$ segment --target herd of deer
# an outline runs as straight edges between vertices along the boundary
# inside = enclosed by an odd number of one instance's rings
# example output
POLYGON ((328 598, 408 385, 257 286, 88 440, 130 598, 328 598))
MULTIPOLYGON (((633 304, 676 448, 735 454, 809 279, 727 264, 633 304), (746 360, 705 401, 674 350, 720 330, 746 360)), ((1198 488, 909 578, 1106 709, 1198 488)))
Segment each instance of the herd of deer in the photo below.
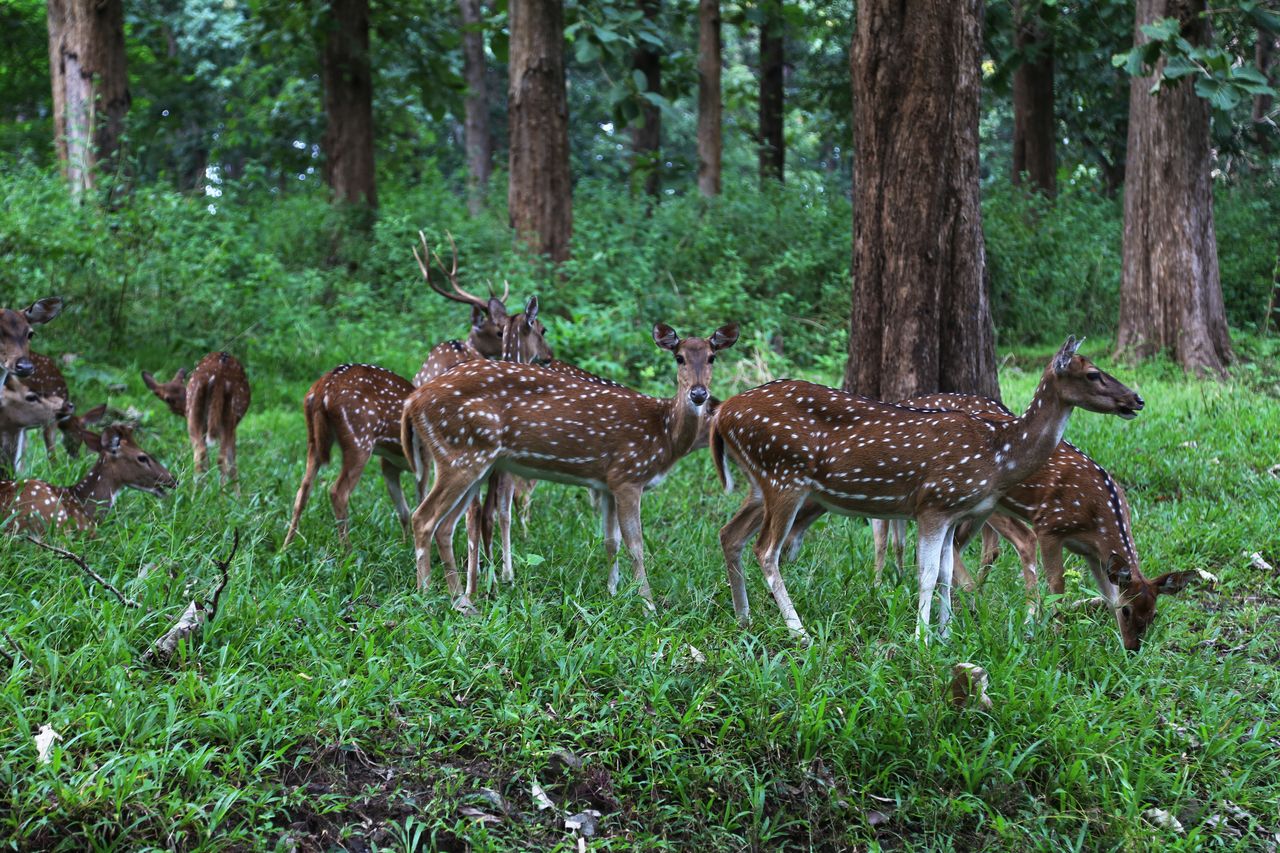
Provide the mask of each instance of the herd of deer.
MULTIPOLYGON (((1062 438, 1073 408, 1133 419, 1145 404, 1140 396, 1079 354, 1073 337, 1052 358, 1026 412, 1018 417, 994 400, 948 393, 888 404, 799 380, 777 380, 718 402, 709 392, 715 356, 738 341, 737 324, 724 325, 706 338, 683 338, 662 322, 653 327, 654 343, 674 355, 677 393, 666 399, 651 397, 552 357, 534 296, 519 313, 509 314, 504 295, 479 297, 459 287, 456 246, 448 271, 421 234, 423 252, 413 251, 423 277, 435 292, 472 307, 469 337, 436 345, 412 382, 376 365, 344 363, 318 378, 303 400, 308 457, 283 544, 294 540, 317 473, 338 443, 342 468, 330 492, 339 538, 347 545, 349 498, 374 454, 402 525, 414 540, 419 589, 430 584, 434 543, 456 608, 473 612, 480 559, 492 553, 495 521, 502 548, 502 580, 512 581, 511 506, 540 480, 586 486, 600 512, 611 594, 619 584, 618 550, 625 544, 640 596, 653 609, 644 563, 640 500, 683 456, 708 445, 723 486, 734 489, 728 459, 746 476, 746 500, 720 532, 734 608, 743 625, 750 618, 741 555, 751 536, 764 577, 791 632, 807 636, 780 573, 780 561, 796 557, 808 526, 826 511, 874 519, 877 583, 891 540, 900 566, 906 519, 917 522, 918 633, 927 639, 935 593, 939 599, 938 634, 948 634, 953 576, 971 586, 959 552, 979 530, 984 531, 984 563, 1001 535, 1012 542, 1021 560, 1029 601, 1034 607, 1038 548, 1052 593, 1063 593, 1063 549, 1082 555, 1118 624, 1125 649, 1136 650, 1155 613, 1157 595, 1180 591, 1197 573, 1171 572, 1148 580, 1140 570, 1125 493, 1104 469, 1062 438), (465 515, 468 547, 465 584, 459 577, 453 547, 455 527, 465 515), (411 514, 399 481, 404 471, 414 474, 419 505, 411 514), (450 284, 448 291, 430 276, 432 258, 450 284)), ((85 424, 103 415, 104 406, 77 418, 55 364, 29 352, 32 327, 56 317, 62 301, 49 297, 21 311, 0 308, 0 462, 15 470, 25 430, 42 427, 51 454, 55 423, 73 454, 81 442, 100 455, 92 470, 73 487, 0 479, 0 520, 37 531, 59 523, 92 529, 97 514, 126 486, 158 494, 177 486, 174 477, 135 443, 131 428, 113 425, 95 434, 85 424)), ((234 356, 215 352, 166 383, 142 373, 145 385, 186 421, 197 473, 207 467, 207 445, 217 442, 223 478, 236 478, 235 431, 251 400, 245 372, 234 356)))

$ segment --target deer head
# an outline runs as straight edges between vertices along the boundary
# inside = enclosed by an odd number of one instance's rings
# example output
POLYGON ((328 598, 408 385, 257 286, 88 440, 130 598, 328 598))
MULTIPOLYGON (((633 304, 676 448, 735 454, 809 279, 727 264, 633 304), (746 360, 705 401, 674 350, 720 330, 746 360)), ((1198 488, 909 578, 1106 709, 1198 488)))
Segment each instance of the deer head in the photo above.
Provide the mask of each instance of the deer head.
POLYGON ((1070 335, 1052 361, 1047 371, 1052 373, 1059 396, 1068 404, 1097 413, 1116 414, 1125 419, 1134 419, 1145 404, 1141 396, 1098 367, 1091 361, 1077 352, 1083 340, 1070 335))
POLYGON ((734 322, 720 327, 708 339, 694 338, 680 339, 674 329, 663 323, 656 323, 653 329, 653 338, 658 346, 673 352, 677 365, 677 401, 687 395, 688 402, 696 409, 701 409, 710 397, 708 386, 716 353, 735 344, 739 335, 738 325, 734 322))
POLYGON ((107 426, 99 435, 87 430, 81 432, 82 439, 89 449, 100 454, 101 473, 104 479, 115 485, 137 489, 160 497, 164 496, 166 490, 176 488, 177 482, 170 472, 135 443, 132 428, 122 425, 107 426))
POLYGON ((1119 590, 1118 605, 1113 607, 1124 648, 1128 651, 1135 652, 1139 650, 1145 633, 1156 616, 1157 600, 1158 595, 1170 595, 1179 593, 1199 576, 1196 571, 1176 571, 1163 574, 1153 579, 1148 579, 1136 572, 1118 555, 1112 554, 1107 572, 1108 578, 1119 590))
POLYGON ((148 371, 142 371, 141 376, 146 386, 169 407, 172 412, 181 417, 186 417, 186 388, 188 372, 185 367, 177 371, 170 382, 158 382, 148 371))
POLYGON ((18 384, 14 387, 6 386, 0 387, 0 423, 6 428, 24 429, 51 423, 67 405, 65 400, 55 396, 45 397, 18 384))
POLYGON ((447 232, 452 254, 452 266, 447 270, 438 254, 429 248, 424 232, 419 231, 422 253, 414 246, 413 252, 424 280, 432 290, 448 299, 472 306, 469 341, 484 358, 498 358, 502 353, 503 332, 507 316, 505 301, 509 294, 509 285, 505 285, 502 297, 494 296, 491 289, 488 298, 482 298, 464 290, 458 285, 458 257, 456 245, 451 234, 447 232), (451 290, 446 290, 430 278, 429 259, 434 259, 441 272, 449 282, 451 290))
MULTIPOLYGON (((524 311, 513 316, 507 316, 503 307, 500 314, 503 331, 501 355, 502 360, 524 363, 545 364, 551 361, 552 353, 545 339, 545 328, 538 318, 539 305, 538 298, 535 294, 527 300, 524 311)), ((495 315, 491 306, 491 317, 495 315)))
POLYGON ((29 376, 36 370, 30 358, 30 341, 34 334, 32 326, 47 323, 59 314, 63 307, 63 299, 56 297, 46 297, 21 310, 0 308, 0 382, 4 381, 10 373, 20 378, 29 376))

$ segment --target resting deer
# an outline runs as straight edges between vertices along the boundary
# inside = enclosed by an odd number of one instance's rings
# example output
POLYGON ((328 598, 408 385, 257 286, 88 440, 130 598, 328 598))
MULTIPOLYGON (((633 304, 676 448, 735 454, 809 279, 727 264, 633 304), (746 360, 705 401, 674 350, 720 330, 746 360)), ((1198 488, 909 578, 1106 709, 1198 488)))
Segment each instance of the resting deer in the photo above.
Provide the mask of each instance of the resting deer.
POLYGON ((83 531, 92 531, 103 511, 113 506, 119 492, 125 488, 133 488, 163 497, 165 491, 176 487, 176 481, 168 471, 134 442, 132 429, 125 426, 108 426, 100 435, 85 431, 84 444, 100 455, 91 470, 77 483, 68 487, 55 486, 41 480, 30 480, 21 483, 0 479, 0 518, 13 518, 18 530, 38 532, 52 528, 67 527, 83 531))
POLYGON ((235 481, 237 477, 236 452, 236 429, 249 407, 251 392, 242 364, 227 352, 215 352, 204 356, 188 379, 186 369, 180 369, 170 382, 158 383, 150 373, 143 371, 141 375, 147 387, 168 406, 173 413, 186 419, 196 474, 202 473, 207 468, 208 456, 207 446, 216 441, 219 447, 219 465, 224 481, 235 481))
MULTIPOLYGON (((1037 580, 1036 554, 1038 541, 1051 594, 1063 594, 1063 547, 1084 557, 1104 600, 1115 614, 1124 649, 1138 651, 1144 634, 1155 617, 1157 596, 1178 593, 1199 575, 1193 571, 1169 572, 1149 580, 1142 575, 1133 536, 1127 496, 1106 470, 1069 442, 1061 441, 1043 467, 1005 493, 983 531, 993 530, 1008 540, 1018 553, 1030 606, 1035 603, 1037 580)), ((958 411, 997 422, 1008 422, 1016 416, 997 401, 975 395, 938 394, 909 399, 901 404, 916 408, 958 411)), ((961 553, 979 527, 970 523, 957 531, 954 550, 955 572, 960 577, 961 553)), ((875 524, 879 531, 902 524, 901 519, 875 524)), ((798 519, 792 535, 802 534, 798 519)))
MULTIPOLYGON (((587 382, 532 365, 479 361, 461 365, 418 389, 406 404, 402 426, 403 443, 409 443, 410 432, 434 460, 437 481, 412 516, 419 589, 427 589, 431 573, 431 542, 435 540, 445 566, 446 582, 459 610, 471 611, 471 604, 458 579, 452 548, 452 533, 460 513, 492 470, 603 490, 602 524, 613 581, 620 536, 631 557, 640 593, 652 609, 652 596, 644 568, 640 505, 644 489, 659 484, 675 462, 688 453, 706 427, 710 396, 708 386, 716 353, 736 343, 739 328, 730 323, 706 338, 679 339, 674 329, 659 322, 652 332, 657 345, 672 352, 678 365, 676 396, 668 399, 653 398, 628 389, 587 382)), ((415 467, 424 468, 426 459, 415 459, 415 467)))
POLYGON ((35 369, 31 375, 22 381, 26 387, 45 397, 59 397, 66 401, 64 408, 55 419, 41 424, 43 442, 49 457, 54 458, 55 435, 61 431, 64 447, 70 457, 77 458, 82 444, 81 429, 105 413, 105 405, 90 411, 79 417, 75 417, 75 407, 70 398, 66 380, 54 359, 32 351, 30 357, 35 369))
POLYGON ((11 464, 15 472, 20 468, 25 445, 26 433, 33 429, 42 429, 55 423, 58 418, 67 416, 67 403, 62 396, 46 396, 35 391, 12 376, 0 387, 0 451, 11 464))
POLYGON ((902 407, 795 380, 778 380, 735 396, 721 404, 711 428, 712 455, 723 484, 732 487, 724 459, 726 451, 746 474, 752 486, 745 502, 720 533, 735 610, 742 623, 750 618, 740 557, 746 540, 760 529, 754 551, 788 627, 795 635, 806 636, 778 568, 779 556, 796 514, 809 497, 833 512, 879 518, 913 518, 917 521, 919 585, 917 634, 927 639, 934 589, 939 589, 939 635, 947 637, 951 612, 952 546, 956 526, 965 520, 984 521, 1007 491, 1039 469, 1056 449, 1074 407, 1131 418, 1144 406, 1141 397, 1076 353, 1079 343, 1072 336, 1052 359, 1024 416, 998 424, 962 413, 902 407))

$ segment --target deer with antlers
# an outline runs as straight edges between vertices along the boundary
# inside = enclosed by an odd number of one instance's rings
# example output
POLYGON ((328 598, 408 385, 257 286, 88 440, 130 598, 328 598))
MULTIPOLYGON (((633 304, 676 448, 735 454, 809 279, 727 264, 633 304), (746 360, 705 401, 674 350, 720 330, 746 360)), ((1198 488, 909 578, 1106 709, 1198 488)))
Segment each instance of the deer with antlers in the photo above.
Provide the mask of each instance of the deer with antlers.
POLYGON ((807 637, 778 569, 779 557, 798 510, 811 498, 832 512, 876 518, 913 518, 917 521, 919 586, 917 634, 927 640, 934 590, 939 591, 939 635, 945 638, 949 630, 954 533, 959 522, 985 520, 1005 493, 1039 469, 1055 451, 1074 407, 1133 419, 1144 405, 1141 397, 1077 353, 1079 342, 1071 336, 1049 363, 1027 411, 1020 417, 999 423, 962 413, 897 406, 798 380, 778 380, 732 397, 720 406, 711 428, 711 452, 723 485, 733 487, 724 459, 727 453, 751 481, 748 497, 720 534, 736 614, 743 623, 750 619, 740 556, 747 540, 759 529, 755 552, 788 628, 797 636, 807 637))
POLYGON ((100 435, 86 431, 82 441, 99 456, 93 467, 79 482, 69 487, 56 486, 40 480, 29 480, 23 483, 0 479, 0 518, 12 518, 18 530, 37 532, 62 527, 92 532, 102 513, 114 505, 117 496, 124 488, 133 488, 161 497, 178 484, 167 469, 135 443, 132 428, 117 425, 105 428, 100 435))
POLYGON ((157 382, 150 372, 143 371, 141 375, 146 386, 169 407, 172 412, 186 419, 196 474, 202 473, 208 465, 208 445, 216 441, 219 448, 218 463, 224 482, 234 482, 237 478, 236 451, 236 429, 250 405, 251 394, 244 368, 238 360, 226 352, 214 352, 205 356, 188 377, 186 369, 180 369, 170 382, 157 382))
POLYGON ((405 405, 401 441, 408 445, 410 432, 431 456, 437 471, 435 484, 412 516, 419 589, 427 589, 431 574, 431 547, 433 538, 444 562, 446 579, 457 608, 469 613, 472 605, 457 576, 451 537, 461 512, 491 471, 573 484, 603 491, 602 520, 607 557, 615 564, 620 539, 629 552, 640 593, 652 609, 652 596, 644 567, 640 504, 643 491, 660 483, 674 463, 691 451, 708 418, 709 386, 715 354, 733 345, 739 336, 736 324, 724 325, 708 338, 680 339, 671 327, 658 323, 652 333, 658 346, 673 353, 677 364, 677 395, 664 400, 629 390, 581 380, 532 365, 479 361, 462 365, 419 388, 405 405))
MULTIPOLYGON (((1141 573, 1126 494, 1105 469, 1069 442, 1061 441, 1043 466, 1003 495, 981 532, 993 532, 1010 541, 1018 555, 1027 591, 1029 613, 1034 613, 1037 582, 1037 543, 1041 554, 1050 593, 1064 593, 1063 548, 1084 557, 1104 601, 1114 613, 1124 648, 1136 652, 1156 613, 1157 596, 1178 593, 1199 575, 1194 571, 1172 571, 1149 580, 1141 573)), ((1017 416, 997 401, 976 395, 936 394, 909 399, 900 404, 914 408, 958 411, 996 422, 1009 422, 1017 416)), ((969 523, 957 528, 953 560, 957 579, 969 577, 962 571, 961 552, 981 525, 969 523)), ((888 538, 901 542, 903 519, 874 521, 878 542, 888 538)), ((787 551, 798 550, 803 528, 799 516, 788 542, 787 551)), ((877 582, 884 559, 883 549, 877 548, 877 582)), ((990 544, 984 542, 983 564, 989 563, 990 544)), ((823 511, 819 509, 803 520, 809 523, 823 511)))

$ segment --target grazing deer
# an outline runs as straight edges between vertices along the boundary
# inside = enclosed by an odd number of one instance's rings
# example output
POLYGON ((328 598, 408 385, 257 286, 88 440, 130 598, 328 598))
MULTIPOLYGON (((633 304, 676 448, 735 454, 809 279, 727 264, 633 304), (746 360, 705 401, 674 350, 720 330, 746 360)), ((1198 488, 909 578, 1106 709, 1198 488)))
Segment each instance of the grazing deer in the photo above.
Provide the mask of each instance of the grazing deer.
POLYGON ((510 320, 505 304, 509 294, 509 285, 505 284, 502 297, 495 297, 491 290, 488 298, 481 298, 462 289, 458 283, 458 252, 451 234, 447 234, 452 252, 452 267, 447 272, 438 254, 430 250, 424 233, 419 231, 422 253, 415 246, 413 252, 424 280, 430 288, 445 298, 471 306, 471 330, 466 341, 452 340, 434 346, 413 380, 414 387, 418 387, 461 363, 480 358, 498 359, 502 353, 504 332, 510 320), (429 269, 429 258, 433 258, 448 281, 452 292, 446 290, 431 279, 429 269))
MULTIPOLYGON (((1157 595, 1178 593, 1199 575, 1193 571, 1170 572, 1149 580, 1140 573, 1127 496, 1106 470, 1069 442, 1061 441, 1043 466, 1003 495, 982 534, 993 531, 1008 540, 1019 555, 1030 611, 1034 612, 1037 581, 1037 541, 1043 558, 1050 593, 1061 595, 1065 591, 1062 559, 1064 547, 1084 557, 1103 598, 1115 615, 1124 647, 1135 652, 1155 615, 1157 595)), ((936 394, 904 400, 901 406, 956 411, 999 422, 1010 422, 1016 416, 996 400, 973 395, 936 394)), ((968 523, 957 530, 953 557, 956 576, 961 577, 961 553, 979 527, 968 523)), ((904 523, 902 519, 875 522, 878 538, 904 523)), ((797 547, 796 534, 801 534, 798 517, 788 548, 797 547)), ((877 551, 877 581, 884 555, 877 551)), ((985 541, 983 563, 987 565, 990 548, 985 541)), ((901 529, 886 534, 901 539, 901 529)))
POLYGON ((46 297, 21 310, 0 308, 0 386, 12 375, 20 379, 31 376, 35 368, 30 356, 30 340, 35 334, 32 326, 46 323, 55 318, 63 309, 63 300, 57 297, 46 297))
POLYGON ((179 370, 170 382, 161 383, 145 370, 141 374, 145 384, 153 393, 167 404, 173 413, 186 419, 196 474, 202 473, 207 467, 208 445, 216 441, 219 446, 219 465, 224 481, 235 481, 237 477, 236 454, 236 429, 250 405, 250 389, 242 364, 227 352, 217 352, 206 355, 188 377, 185 368, 179 370))
POLYGON ((736 614, 743 623, 750 619, 740 556, 746 541, 760 529, 754 551, 788 627, 795 635, 806 636, 778 568, 779 556, 797 513, 809 497, 833 512, 877 518, 915 518, 918 531, 919 592, 917 634, 926 639, 935 587, 940 592, 939 635, 946 638, 951 614, 952 547, 956 525, 968 519, 985 520, 1002 496, 1047 461, 1060 441, 1074 407, 1133 419, 1144 405, 1141 397, 1076 353, 1079 343, 1072 336, 1052 359, 1024 416, 998 423, 961 413, 897 406, 798 380, 778 380, 732 397, 721 405, 711 428, 711 452, 723 485, 733 487, 724 460, 726 451, 749 477, 751 489, 742 506, 720 533, 736 614))
POLYGON ((83 440, 90 449, 100 455, 97 462, 80 481, 69 487, 56 486, 40 480, 31 480, 21 483, 0 479, 0 518, 13 518, 18 530, 36 532, 64 526, 83 531, 92 531, 103 511, 113 506, 118 493, 125 488, 134 488, 162 497, 166 491, 178 485, 170 472, 135 443, 131 427, 117 426, 106 427, 100 435, 86 431, 83 440))
POLYGON ((418 389, 406 404, 402 425, 402 443, 409 444, 411 432, 418 443, 414 467, 424 469, 423 448, 431 454, 436 470, 436 483, 412 516, 419 589, 427 589, 431 573, 431 543, 434 538, 445 566, 446 579, 457 608, 468 613, 472 605, 458 580, 452 547, 452 533, 462 509, 471 501, 491 470, 584 486, 605 492, 601 516, 608 559, 615 563, 620 538, 628 549, 641 595, 652 609, 652 596, 644 569, 640 506, 643 491, 660 483, 675 462, 688 453, 706 427, 712 366, 716 353, 734 344, 739 336, 736 324, 724 325, 708 338, 680 339, 671 327, 658 323, 652 332, 657 345, 672 352, 678 365, 676 395, 668 399, 653 398, 628 389, 588 382, 532 365, 479 361, 461 365, 418 389))
POLYGON ((380 456, 382 476, 407 536, 409 512, 400 483, 400 473, 407 468, 400 442, 399 421, 405 400, 414 389, 409 381, 383 367, 367 364, 343 364, 324 374, 314 383, 304 397, 303 408, 307 429, 307 458, 305 472, 294 502, 293 511, 283 546, 288 546, 297 534, 299 522, 319 468, 328 463, 333 442, 337 442, 342 454, 341 472, 329 491, 340 541, 348 548, 349 500, 372 456, 380 456))

